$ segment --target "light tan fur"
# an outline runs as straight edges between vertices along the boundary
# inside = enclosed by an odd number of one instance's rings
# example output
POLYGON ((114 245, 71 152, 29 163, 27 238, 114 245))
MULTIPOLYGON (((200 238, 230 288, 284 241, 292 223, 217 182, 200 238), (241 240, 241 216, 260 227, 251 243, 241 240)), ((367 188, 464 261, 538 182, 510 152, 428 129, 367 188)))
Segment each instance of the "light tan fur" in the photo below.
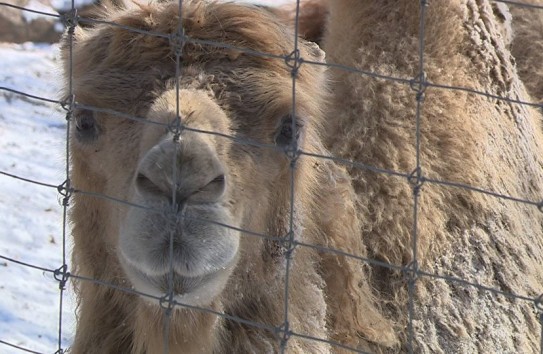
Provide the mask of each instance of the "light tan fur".
MULTIPOLYGON (((294 237, 297 241, 404 266, 412 262, 413 188, 407 180, 302 155, 297 160, 292 187, 290 161, 282 150, 244 144, 219 136, 182 130, 176 153, 164 155, 174 144, 166 127, 142 123, 102 112, 93 114, 99 134, 87 139, 72 138, 72 177, 75 188, 162 209, 172 205, 156 190, 174 170, 162 163, 163 156, 178 156, 180 184, 194 193, 183 193, 185 216, 208 219, 272 237, 286 237, 290 228, 290 190, 294 187, 294 237), (226 175, 224 193, 207 181, 218 173, 226 175), (163 175, 148 169, 156 164, 167 170, 163 175)), ((224 134, 273 146, 283 117, 292 112, 291 69, 281 60, 202 44, 186 43, 183 49, 179 101, 175 93, 175 55, 168 40, 100 24, 92 29, 76 31, 73 53, 73 89, 77 102, 135 115, 157 123, 172 124, 177 106, 186 127, 224 134)), ((284 325, 287 244, 200 222, 172 221, 159 213, 76 193, 72 210, 75 273, 125 288, 148 289, 159 296, 164 286, 153 283, 154 274, 162 271, 169 256, 150 258, 156 242, 173 234, 201 256, 192 261, 186 253, 172 260, 180 283, 189 274, 208 277, 202 286, 187 291, 179 284, 177 300, 276 328, 284 325), (197 240, 205 240, 208 246, 197 246, 197 240)), ((457 277, 507 291, 534 297, 542 292, 543 218, 537 208, 428 182, 421 189, 417 231, 419 267, 426 272, 457 277)), ((525 107, 462 92, 431 88, 426 91, 421 113, 421 164, 424 177, 464 183, 533 200, 542 199, 543 138, 539 113, 525 107)), ((406 85, 304 63, 296 79, 296 114, 303 124, 299 146, 303 151, 355 160, 368 165, 410 173, 415 167, 415 92, 406 85)), ((291 331, 372 352, 403 352, 407 350, 407 287, 403 274, 359 260, 298 245, 293 251, 289 275, 288 320, 291 331)), ((442 279, 418 277, 414 297, 415 352, 537 352, 540 328, 529 305, 442 279)), ((426 25, 424 68, 430 82, 470 88, 521 99, 528 96, 517 75, 499 22, 487 0, 454 0, 429 4, 426 25)), ((323 44, 328 62, 410 79, 418 74, 419 1, 411 0, 331 0, 323 44)), ((164 310, 154 301, 99 284, 78 281, 79 317, 73 353, 161 353, 164 349, 164 310)), ((275 55, 288 55, 294 48, 293 33, 272 12, 252 6, 184 0, 183 19, 185 33, 191 38, 215 41, 275 55)), ((263 353, 280 351, 282 334, 198 310, 178 308, 172 312, 168 336, 171 353, 263 353)), ((123 25, 155 32, 175 33, 178 22, 176 2, 108 8, 105 19, 123 25)), ((288 353, 343 353, 342 348, 293 335, 286 342, 288 353)), ((301 57, 319 62, 323 55, 312 45, 300 39, 301 57)), ((63 42, 67 77, 69 72, 68 41, 63 42)))

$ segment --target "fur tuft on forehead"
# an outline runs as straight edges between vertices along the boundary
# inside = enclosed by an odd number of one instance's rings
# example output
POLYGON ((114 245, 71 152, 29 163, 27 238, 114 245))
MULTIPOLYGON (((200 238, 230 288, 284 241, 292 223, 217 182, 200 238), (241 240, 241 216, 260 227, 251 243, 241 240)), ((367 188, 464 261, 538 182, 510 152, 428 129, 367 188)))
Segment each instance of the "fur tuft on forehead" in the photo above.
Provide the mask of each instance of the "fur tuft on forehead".
MULTIPOLYGON (((118 61, 126 66, 152 64, 152 62, 164 62, 175 60, 175 44, 183 47, 183 61, 188 63, 207 59, 210 54, 216 56, 218 52, 224 52, 229 58, 233 58, 232 53, 245 51, 266 53, 275 56, 285 56, 294 50, 294 33, 285 26, 271 13, 255 6, 239 4, 213 2, 209 4, 193 1, 186 1, 183 6, 182 13, 183 18, 180 22, 178 14, 179 10, 177 3, 162 3, 139 4, 115 10, 104 10, 100 20, 114 24, 101 23, 91 30, 94 38, 86 38, 87 42, 101 42, 93 44, 108 52, 107 60, 112 63, 118 61), (179 30, 180 23, 185 37, 177 39, 175 35, 179 30), (113 55, 116 51, 123 56, 118 58, 113 55)), ((89 36, 81 34, 76 37, 84 38, 89 36)))
MULTIPOLYGON (((176 76, 176 50, 181 49, 180 64, 183 68, 195 66, 204 71, 213 66, 229 72, 257 68, 275 72, 286 79, 290 77, 289 68, 281 57, 289 55, 295 47, 294 33, 273 14, 255 5, 198 1, 184 1, 182 11, 183 21, 179 20, 178 3, 152 3, 144 4, 136 2, 113 5, 103 5, 99 20, 109 23, 100 23, 91 28, 76 31, 73 46, 72 72, 76 83, 75 92, 81 98, 99 101, 102 106, 126 111, 123 107, 133 107, 150 102, 164 90, 163 83, 176 76), (181 24, 181 37, 177 35, 181 24), (124 88, 122 95, 115 94, 124 88)), ((315 49, 316 45, 299 39, 300 56, 307 61, 323 61, 322 51, 315 49)), ((319 68, 304 66, 299 71, 299 77, 302 81, 307 80, 309 85, 315 85, 315 73, 323 70, 319 68), (311 75, 305 74, 311 69, 311 75)), ((63 43, 64 62, 69 65, 69 37, 65 37, 63 43)))

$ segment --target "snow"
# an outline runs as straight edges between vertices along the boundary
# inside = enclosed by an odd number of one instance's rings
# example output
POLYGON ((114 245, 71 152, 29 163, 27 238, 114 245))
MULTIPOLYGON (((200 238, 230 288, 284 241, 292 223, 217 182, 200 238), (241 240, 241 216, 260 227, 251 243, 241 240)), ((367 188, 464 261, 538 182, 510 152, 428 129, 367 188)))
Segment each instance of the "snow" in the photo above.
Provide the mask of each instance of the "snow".
MULTIPOLYGON (((32 10, 50 14, 57 14, 59 13, 49 6, 46 5, 42 3, 37 0, 30 0, 25 6, 25 8, 32 10)), ((26 22, 29 23, 35 20, 43 17, 43 15, 27 11, 22 11, 22 13, 24 17, 26 22)))
MULTIPOLYGON (((51 0, 51 3, 52 7, 58 10, 63 10, 65 11, 72 8, 72 0, 51 0)), ((93 0, 74 0, 74 7, 76 8, 80 8, 83 6, 88 5, 93 3, 93 0)))
MULTIPOLYGON (((57 105, 28 98, 1 90, 0 95, 0 171, 56 185, 61 184, 65 178, 64 148, 65 144, 65 122, 63 110, 57 105)), ((49 269, 56 269, 62 265, 62 209, 56 189, 27 183, 0 174, 0 213, 2 221, 0 232, 0 255, 49 269)), ((36 351, 52 353, 58 349, 59 295, 58 283, 51 274, 0 259, 0 339, 36 351)), ((58 47, 26 43, 22 45, 0 44, 0 85, 9 88, 39 96, 57 99, 59 90, 58 47)), ((74 320, 73 302, 70 297, 71 290, 68 286, 63 309, 63 346, 71 342, 74 320)), ((8 353, 11 349, 0 345, 0 353, 8 353)))
MULTIPOLYGON (((60 105, 29 98, 0 89, 0 171, 53 185, 60 185, 65 179, 65 136, 66 132, 65 113, 60 105)), ((63 210, 56 188, 46 187, 25 182, 0 174, 0 255, 22 262, 53 270, 62 266, 63 244, 62 240, 63 210)), ((0 340, 38 352, 55 353, 58 349, 60 295, 59 286, 52 273, 23 266, 0 258, 0 340)), ((38 96, 58 100, 60 89, 60 64, 58 56, 58 45, 51 45, 27 43, 20 45, 0 43, 0 86, 38 96)), ((68 285, 64 294, 62 310, 62 348, 66 349, 73 341, 75 314, 72 288, 68 285)), ((293 0, 243 1, 269 5, 279 5, 293 0)), ((70 7, 68 0, 54 0, 52 6, 57 9, 70 7)), ((0 343, 0 353, 21 353, 21 351, 0 343)), ((33 0, 30 4, 31 8, 46 12, 53 12, 50 8, 43 8, 33 0)), ((70 239, 68 235, 66 247, 68 266, 70 263, 70 239)), ((30 20, 42 15, 28 15, 30 20)))

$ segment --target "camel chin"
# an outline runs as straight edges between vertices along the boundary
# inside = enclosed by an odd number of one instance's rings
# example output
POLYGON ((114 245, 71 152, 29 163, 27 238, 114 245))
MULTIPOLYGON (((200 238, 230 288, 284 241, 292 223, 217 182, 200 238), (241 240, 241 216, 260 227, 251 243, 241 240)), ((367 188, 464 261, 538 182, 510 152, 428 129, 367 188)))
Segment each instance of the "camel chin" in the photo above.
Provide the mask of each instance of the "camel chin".
POLYGON ((141 298, 153 305, 161 306, 163 301, 174 301, 178 304, 185 306, 195 306, 199 307, 211 304, 215 298, 223 289, 233 268, 231 265, 222 268, 213 273, 193 277, 180 275, 174 271, 165 273, 161 275, 151 275, 147 274, 138 267, 130 263, 124 257, 120 257, 121 263, 135 290, 142 294, 146 294, 141 298))
MULTIPOLYGON (((230 224, 231 220, 227 210, 220 205, 209 205, 187 205, 179 214, 168 210, 163 213, 136 207, 130 209, 121 229, 119 243, 119 251, 121 263, 135 289, 139 292, 157 297, 162 297, 171 291, 177 301, 194 306, 208 305, 222 290, 236 263, 239 243, 239 232, 218 224, 230 224), (206 220, 213 220, 212 224, 206 220)), ((163 202, 156 205, 170 206, 167 198, 163 197, 163 202)))

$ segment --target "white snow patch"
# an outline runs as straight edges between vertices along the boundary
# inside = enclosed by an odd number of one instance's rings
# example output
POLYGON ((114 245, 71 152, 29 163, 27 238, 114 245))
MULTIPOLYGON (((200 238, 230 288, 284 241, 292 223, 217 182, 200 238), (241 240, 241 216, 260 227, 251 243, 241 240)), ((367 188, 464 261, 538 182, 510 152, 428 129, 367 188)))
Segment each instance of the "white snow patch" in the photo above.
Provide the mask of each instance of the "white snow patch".
MULTIPOLYGON (((72 8, 72 1, 70 0, 51 0, 51 5, 56 9, 60 11, 64 11, 68 10, 72 8)), ((92 4, 95 1, 91 0, 74 0, 74 7, 76 8, 80 8, 83 6, 92 4)))
MULTIPOLYGON (((44 4, 36 0, 30 0, 24 8, 31 10, 38 11, 49 14, 58 15, 57 11, 51 7, 44 4)), ((35 13, 28 11, 22 11, 23 16, 26 22, 29 23, 40 18, 44 18, 44 15, 35 13)))
MULTIPOLYGON (((65 178, 64 145, 65 127, 64 113, 59 106, 0 90, 0 171, 56 185, 60 184, 65 178)), ((2 224, 0 231, 0 255, 48 269, 56 269, 62 265, 62 209, 56 189, 35 185, 0 175, 0 217, 2 224)), ((58 284, 51 273, 26 267, 0 259, 0 339, 35 351, 53 353, 58 349, 59 308, 60 294, 58 284)), ((27 43, 20 45, 1 44, 0 86, 54 99, 58 98, 59 87, 58 50, 57 46, 27 43)), ((64 296, 62 341, 64 349, 71 342, 74 322, 74 308, 69 285, 64 296)), ((20 353, 15 349, 0 345, 0 353, 20 353)))

